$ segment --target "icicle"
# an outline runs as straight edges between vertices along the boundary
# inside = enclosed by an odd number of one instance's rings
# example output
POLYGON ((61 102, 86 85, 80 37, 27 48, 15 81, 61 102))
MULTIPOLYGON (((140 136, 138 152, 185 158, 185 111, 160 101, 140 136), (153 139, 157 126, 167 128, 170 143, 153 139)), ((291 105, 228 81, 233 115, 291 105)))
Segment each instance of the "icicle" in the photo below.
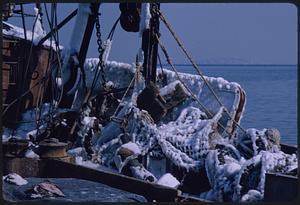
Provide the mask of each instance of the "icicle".
POLYGON ((141 73, 141 70, 140 70, 142 67, 144 59, 144 53, 142 49, 140 48, 137 56, 136 69, 135 77, 135 81, 133 93, 131 99, 132 103, 135 105, 136 105, 137 97, 140 93, 145 87, 145 81, 141 73))
POLYGON ((104 64, 105 65, 108 60, 108 59, 110 52, 112 44, 112 40, 108 39, 105 41, 104 42, 104 50, 102 58, 102 60, 104 64))

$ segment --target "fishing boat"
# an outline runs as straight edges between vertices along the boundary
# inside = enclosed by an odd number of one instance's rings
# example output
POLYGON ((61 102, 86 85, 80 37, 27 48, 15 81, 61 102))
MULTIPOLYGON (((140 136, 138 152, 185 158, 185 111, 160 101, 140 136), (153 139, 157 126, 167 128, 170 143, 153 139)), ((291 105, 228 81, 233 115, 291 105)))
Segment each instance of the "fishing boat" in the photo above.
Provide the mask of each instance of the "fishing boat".
MULTIPOLYGON (((134 195, 135 201, 162 201, 183 202, 187 201, 220 202, 288 201, 296 198, 298 191, 298 178, 297 147, 280 143, 280 133, 276 128, 256 129, 245 129, 240 124, 246 105, 246 91, 237 83, 228 81, 220 77, 208 77, 203 74, 168 21, 158 3, 119 3, 120 16, 116 21, 104 42, 101 32, 101 17, 99 13, 100 3, 82 3, 61 22, 56 22, 57 4, 51 4, 51 19, 46 6, 42 10, 42 3, 35 4, 35 19, 32 31, 26 30, 23 4, 5 3, 2 17, 5 20, 17 14, 22 17, 23 27, 19 27, 3 21, 2 64, 3 121, 2 147, 4 159, 3 174, 4 199, 8 201, 27 201, 42 200, 55 201, 80 200, 70 184, 86 184, 90 193, 94 185, 88 183, 96 182, 104 187, 107 193, 121 193, 126 197, 118 200, 130 201, 134 195), (139 32, 142 43, 132 64, 109 60, 115 28, 119 25, 127 32, 139 32), (164 24, 195 69, 197 75, 179 73, 159 35, 160 24, 164 24), (68 49, 58 44, 58 31, 74 17, 76 18, 68 49), (87 52, 94 27, 95 27, 99 54, 97 58, 86 58, 87 52), (158 51, 159 47, 172 70, 164 69, 158 51), (50 29, 48 33, 44 31, 42 18, 43 10, 46 14, 50 29), (48 181, 36 185, 28 192, 29 185, 24 185, 26 180, 32 185, 47 177, 48 181), (9 183, 19 184, 20 188, 10 185, 9 183), (84 182, 75 180, 88 180, 84 182), (15 195, 17 189, 19 194, 15 195)), ((114 197, 96 195, 90 200, 111 201, 114 197)))

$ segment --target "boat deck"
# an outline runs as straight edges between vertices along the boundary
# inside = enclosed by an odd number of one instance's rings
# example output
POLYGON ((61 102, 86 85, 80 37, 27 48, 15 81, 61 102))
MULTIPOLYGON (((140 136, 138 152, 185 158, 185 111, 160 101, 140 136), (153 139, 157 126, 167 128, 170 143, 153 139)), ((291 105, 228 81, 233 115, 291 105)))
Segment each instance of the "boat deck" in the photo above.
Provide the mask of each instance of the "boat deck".
POLYGON ((127 192, 123 190, 117 189, 101 183, 85 180, 74 178, 44 178, 28 177, 30 178, 25 178, 28 182, 28 184, 20 186, 3 182, 3 196, 4 200, 12 202, 148 202, 143 196, 127 192), (25 191, 31 189, 35 185, 48 180, 54 184, 64 193, 65 197, 48 197, 32 199, 26 195, 25 191))

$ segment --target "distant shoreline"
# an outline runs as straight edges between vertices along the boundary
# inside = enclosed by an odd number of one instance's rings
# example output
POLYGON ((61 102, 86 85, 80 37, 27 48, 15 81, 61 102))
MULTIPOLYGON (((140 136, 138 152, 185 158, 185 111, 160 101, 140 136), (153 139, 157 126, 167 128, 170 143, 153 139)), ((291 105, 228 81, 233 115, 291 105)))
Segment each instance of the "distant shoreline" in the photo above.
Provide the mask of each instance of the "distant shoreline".
MULTIPOLYGON (((275 66, 279 67, 282 66, 286 66, 293 67, 298 65, 296 64, 196 64, 199 66, 251 66, 255 67, 264 66, 270 66, 268 67, 275 66)), ((173 64, 176 66, 189 66, 192 64, 173 64)), ((164 66, 168 66, 168 64, 161 64, 164 66)))

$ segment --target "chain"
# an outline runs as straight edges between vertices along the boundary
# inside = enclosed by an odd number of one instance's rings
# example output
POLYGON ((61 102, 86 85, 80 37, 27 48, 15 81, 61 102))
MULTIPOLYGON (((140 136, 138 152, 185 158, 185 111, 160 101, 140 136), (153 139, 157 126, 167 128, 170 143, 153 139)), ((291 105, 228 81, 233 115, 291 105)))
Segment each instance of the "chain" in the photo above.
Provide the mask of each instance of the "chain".
POLYGON ((103 42, 102 42, 100 26, 100 22, 99 15, 97 15, 96 18, 95 27, 96 25, 96 31, 97 41, 99 57, 100 72, 101 72, 102 83, 103 87, 105 86, 106 82, 105 76, 104 73, 104 64, 102 60, 102 55, 103 57, 104 50, 102 46, 103 42))
POLYGON ((98 46, 99 58, 101 57, 101 53, 103 52, 102 43, 101 35, 100 26, 100 22, 99 22, 100 20, 98 14, 96 17, 96 25, 95 23, 96 27, 96 31, 97 41, 98 46))

